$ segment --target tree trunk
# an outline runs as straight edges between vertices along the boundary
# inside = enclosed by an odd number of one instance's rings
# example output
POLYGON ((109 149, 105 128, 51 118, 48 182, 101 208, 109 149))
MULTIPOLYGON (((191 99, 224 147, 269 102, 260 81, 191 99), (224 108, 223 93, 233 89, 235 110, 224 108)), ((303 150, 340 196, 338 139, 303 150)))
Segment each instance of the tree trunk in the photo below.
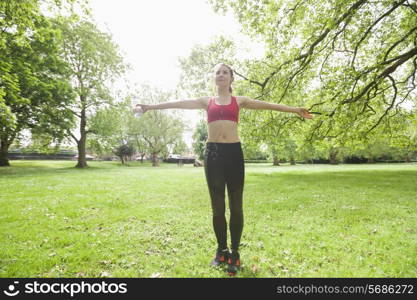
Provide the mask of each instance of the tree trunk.
POLYGON ((375 162, 373 157, 371 157, 373 156, 369 157, 367 163, 374 163, 375 162))
POLYGON ((84 107, 81 111, 80 128, 80 134, 81 136, 79 141, 77 141, 78 153, 78 162, 76 166, 78 168, 83 168, 87 167, 86 156, 86 113, 84 107))
POLYGON ((276 156, 274 156, 273 159, 273 165, 275 166, 279 166, 280 165, 279 162, 279 158, 276 156))
POLYGON ((290 165, 296 165, 296 164, 295 160, 293 156, 291 156, 290 159, 290 165))
POLYGON ((406 155, 405 160, 406 163, 411 163, 411 159, 410 155, 406 155))
POLYGON ((155 166, 159 166, 157 155, 158 154, 154 152, 153 154, 152 152, 152 166, 157 167, 155 166))
POLYGON ((78 162, 76 166, 78 168, 82 168, 87 167, 86 156, 85 143, 85 137, 80 139, 77 144, 78 150, 78 162), (84 142, 81 141, 83 141, 84 139, 84 142))
POLYGON ((335 151, 331 151, 330 154, 330 164, 338 164, 337 160, 337 156, 338 152, 337 150, 335 151))
POLYGON ((2 138, 0 141, 0 167, 3 166, 10 166, 9 160, 8 157, 8 150, 11 143, 8 142, 6 138, 2 138))

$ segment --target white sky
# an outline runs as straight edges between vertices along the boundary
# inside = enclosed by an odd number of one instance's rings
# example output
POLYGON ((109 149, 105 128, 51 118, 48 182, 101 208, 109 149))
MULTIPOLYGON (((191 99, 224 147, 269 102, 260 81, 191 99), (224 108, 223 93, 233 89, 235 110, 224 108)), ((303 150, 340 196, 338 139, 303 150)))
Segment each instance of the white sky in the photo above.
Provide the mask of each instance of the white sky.
MULTIPOLYGON (((195 44, 209 44, 216 35, 225 35, 236 40, 238 44, 251 49, 251 55, 258 56, 262 54, 263 48, 252 42, 245 36, 240 33, 240 25, 229 11, 225 16, 215 13, 210 5, 204 0, 148 0, 144 1, 132 0, 90 0, 90 5, 94 19, 101 29, 111 33, 115 42, 119 45, 126 62, 132 65, 133 70, 128 78, 128 83, 148 83, 156 87, 174 90, 179 81, 180 72, 178 57, 187 57, 195 44)), ((185 142, 190 146, 195 125, 199 118, 198 111, 192 110, 182 110, 185 119, 192 129, 188 130, 185 135, 185 142)), ((177 99, 168 99, 165 101, 171 101, 177 99)))
POLYGON ((100 28, 112 33, 115 41, 120 47, 127 60, 135 68, 133 82, 147 82, 162 88, 170 88, 174 89, 178 82, 180 71, 178 64, 178 57, 184 57, 188 56, 192 47, 197 44, 207 44, 211 42, 214 36, 222 34, 242 40, 248 41, 240 32, 240 25, 230 12, 225 16, 215 14, 210 5, 204 0, 151 0, 147 1, 127 0, 90 0, 94 17, 100 28))

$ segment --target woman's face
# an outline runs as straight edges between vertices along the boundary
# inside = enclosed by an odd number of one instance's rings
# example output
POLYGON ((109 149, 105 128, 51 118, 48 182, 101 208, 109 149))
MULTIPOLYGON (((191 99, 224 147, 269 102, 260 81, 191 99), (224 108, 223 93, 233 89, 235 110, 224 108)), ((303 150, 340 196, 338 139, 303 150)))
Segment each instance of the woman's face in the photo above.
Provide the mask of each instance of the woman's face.
POLYGON ((230 87, 230 86, 233 81, 230 71, 226 66, 225 66, 222 65, 215 69, 215 84, 219 87, 230 87))

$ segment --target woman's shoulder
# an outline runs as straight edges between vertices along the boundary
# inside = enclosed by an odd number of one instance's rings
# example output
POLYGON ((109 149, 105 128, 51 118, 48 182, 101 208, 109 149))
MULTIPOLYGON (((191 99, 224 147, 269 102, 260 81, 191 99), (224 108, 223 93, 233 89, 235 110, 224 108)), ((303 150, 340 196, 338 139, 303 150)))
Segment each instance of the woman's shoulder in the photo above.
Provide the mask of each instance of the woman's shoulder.
POLYGON ((197 102, 198 101, 204 104, 206 108, 208 107, 210 99, 214 98, 211 96, 202 96, 204 97, 197 98, 197 102))
POLYGON ((239 106, 242 106, 249 100, 251 99, 245 96, 235 96, 237 102, 239 106))

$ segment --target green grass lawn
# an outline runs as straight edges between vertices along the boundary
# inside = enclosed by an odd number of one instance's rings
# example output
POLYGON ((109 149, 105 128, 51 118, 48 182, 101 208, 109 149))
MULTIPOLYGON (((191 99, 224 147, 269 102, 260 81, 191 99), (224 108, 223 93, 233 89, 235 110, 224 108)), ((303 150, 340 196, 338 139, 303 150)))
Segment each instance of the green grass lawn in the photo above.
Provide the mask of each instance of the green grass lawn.
MULTIPOLYGON (((89 162, 90 168, 82 170, 73 168, 75 161, 12 161, 12 167, 0 168, 0 277, 228 277, 224 269, 209 267, 216 245, 212 225, 210 201, 203 168, 196 168, 190 165, 163 164, 159 167, 134 162, 128 167, 116 162, 89 162)), ((246 164, 244 199, 245 224, 242 238, 241 253, 243 269, 237 277, 417 277, 417 164, 331 165, 285 165, 274 167, 269 164, 246 164)))

